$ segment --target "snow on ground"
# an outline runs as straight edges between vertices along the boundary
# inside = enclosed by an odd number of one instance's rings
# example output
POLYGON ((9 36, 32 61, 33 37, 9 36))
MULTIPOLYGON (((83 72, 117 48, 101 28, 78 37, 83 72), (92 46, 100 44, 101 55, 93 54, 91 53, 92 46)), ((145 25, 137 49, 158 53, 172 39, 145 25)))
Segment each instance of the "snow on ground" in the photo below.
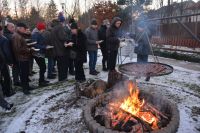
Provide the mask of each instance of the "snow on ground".
MULTIPOLYGON (((10 112, 6 112, 0 108, 0 132, 11 133, 15 133, 23 131, 29 133, 49 133, 53 132, 70 133, 89 133, 84 123, 82 107, 83 107, 88 103, 89 99, 82 97, 79 99, 77 99, 75 94, 74 85, 75 81, 73 76, 69 76, 69 81, 63 82, 58 83, 56 79, 51 81, 52 85, 48 87, 39 88, 33 91, 30 96, 26 96, 22 94, 20 89, 17 89, 17 93, 13 96, 5 99, 15 104, 15 108, 10 112)), ((174 71, 172 74, 160 77, 155 77, 151 78, 150 82, 145 82, 144 78, 138 79, 139 85, 141 89, 149 90, 149 92, 164 96, 166 98, 177 104, 180 112, 180 123, 178 133, 196 133, 200 132, 200 66, 198 71, 195 67, 195 70, 187 69, 187 65, 192 63, 168 59, 160 58, 161 63, 163 61, 168 64, 170 64, 174 67, 174 71)), ((88 68, 88 64, 84 64, 85 72, 87 78, 107 80, 107 72, 102 72, 97 76, 93 76, 89 75, 88 68)), ((37 86, 38 74, 30 78, 32 81, 31 85, 37 86)), ((98 70, 101 71, 101 56, 99 56, 98 61, 98 70)), ((34 69, 38 72, 38 68, 35 64, 34 69)), ((129 62, 130 60, 128 57, 124 62, 129 62)), ((132 61, 136 61, 135 54, 132 61)), ((197 63, 193 65, 198 66, 197 63)))

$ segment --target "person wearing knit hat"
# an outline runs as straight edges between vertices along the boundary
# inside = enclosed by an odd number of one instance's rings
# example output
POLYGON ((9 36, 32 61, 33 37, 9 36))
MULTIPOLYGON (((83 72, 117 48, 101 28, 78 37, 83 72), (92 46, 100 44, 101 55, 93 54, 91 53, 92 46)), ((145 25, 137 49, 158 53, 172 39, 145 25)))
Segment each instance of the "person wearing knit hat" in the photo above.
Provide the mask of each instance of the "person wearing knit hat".
POLYGON ((103 42, 98 39, 98 28, 96 19, 92 19, 91 24, 91 26, 87 28, 85 32, 87 37, 87 50, 89 54, 89 66, 90 72, 88 72, 92 75, 96 75, 100 73, 94 68, 96 68, 97 56, 98 47, 100 43, 101 43, 103 42))
POLYGON ((78 27, 77 23, 73 22, 72 24, 71 22, 70 28, 73 29, 78 29, 78 27))
POLYGON ((93 18, 91 21, 91 25, 97 25, 97 20, 93 18))
POLYGON ((45 23, 41 22, 37 23, 37 26, 36 26, 39 31, 47 29, 46 28, 46 27, 45 23))
POLYGON ((62 23, 65 22, 65 18, 62 12, 60 12, 58 16, 58 20, 62 23))
POLYGON ((74 57, 75 73, 75 80, 78 82, 84 82, 86 80, 83 67, 83 63, 87 61, 86 43, 87 41, 86 37, 83 33, 78 27, 77 23, 73 22, 75 23, 72 23, 70 27, 71 29, 71 35, 72 33, 71 39, 71 43, 73 43, 71 50, 75 52, 77 54, 74 57))
POLYGON ((32 34, 32 40, 36 42, 37 42, 37 44, 33 46, 37 49, 39 49, 39 52, 34 54, 33 57, 38 65, 40 70, 39 79, 39 86, 47 86, 49 82, 50 81, 45 80, 45 76, 44 76, 46 71, 46 67, 45 60, 44 56, 46 51, 48 47, 47 45, 49 44, 44 44, 44 36, 43 38, 42 33, 45 31, 46 27, 46 26, 44 22, 41 22, 37 23, 35 31, 32 34))

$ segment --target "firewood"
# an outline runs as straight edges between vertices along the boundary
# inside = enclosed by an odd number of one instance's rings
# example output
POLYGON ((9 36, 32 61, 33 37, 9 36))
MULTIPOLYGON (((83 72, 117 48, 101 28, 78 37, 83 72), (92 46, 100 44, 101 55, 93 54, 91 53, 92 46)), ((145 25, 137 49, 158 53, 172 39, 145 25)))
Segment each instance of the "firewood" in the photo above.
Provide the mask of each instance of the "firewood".
POLYGON ((164 118, 168 120, 168 117, 161 112, 159 111, 149 103, 144 104, 149 108, 151 109, 149 110, 151 110, 157 114, 158 114, 164 118))
POLYGON ((132 125, 132 129, 130 133, 144 133, 143 127, 141 123, 139 123, 137 124, 133 126, 132 125))

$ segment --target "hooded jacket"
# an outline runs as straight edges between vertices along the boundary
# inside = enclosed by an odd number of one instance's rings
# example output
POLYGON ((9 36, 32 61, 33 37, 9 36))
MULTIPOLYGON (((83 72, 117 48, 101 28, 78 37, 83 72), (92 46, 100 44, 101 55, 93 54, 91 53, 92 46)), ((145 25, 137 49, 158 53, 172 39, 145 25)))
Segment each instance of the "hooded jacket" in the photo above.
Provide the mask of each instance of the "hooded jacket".
POLYGON ((119 47, 120 40, 118 38, 120 37, 119 28, 116 27, 115 24, 117 21, 121 21, 122 22, 121 18, 117 17, 113 18, 113 19, 111 23, 111 27, 109 28, 108 29, 106 34, 107 42, 107 47, 108 51, 117 51, 119 47))

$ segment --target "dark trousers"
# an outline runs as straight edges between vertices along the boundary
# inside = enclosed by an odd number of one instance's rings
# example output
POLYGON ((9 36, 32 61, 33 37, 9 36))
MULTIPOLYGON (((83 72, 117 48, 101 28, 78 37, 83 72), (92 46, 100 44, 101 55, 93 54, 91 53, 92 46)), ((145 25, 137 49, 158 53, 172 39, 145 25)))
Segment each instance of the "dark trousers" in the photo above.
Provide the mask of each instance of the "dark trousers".
POLYGON ((88 51, 89 55, 89 66, 90 72, 95 71, 96 64, 97 60, 97 51, 88 51))
POLYGON ((29 78, 28 80, 29 76, 29 66, 30 62, 28 61, 19 61, 20 76, 20 80, 21 80, 22 87, 24 90, 28 89, 29 85, 29 78))
POLYGON ((20 82, 19 77, 20 76, 19 73, 19 63, 15 63, 12 68, 12 70, 13 82, 16 83, 20 82))
POLYGON ((33 70, 34 58, 31 58, 29 61, 29 74, 31 75, 33 70))
POLYGON ((68 67, 69 71, 70 74, 74 73, 74 68, 75 70, 74 66, 75 68, 75 60, 71 59, 69 59, 69 69, 68 67))
POLYGON ((56 60, 52 57, 49 57, 48 60, 48 76, 51 76, 54 71, 55 61, 56 60))
POLYGON ((117 57, 118 51, 109 51, 108 56, 108 69, 111 70, 115 70, 116 63, 117 61, 117 57))
POLYGON ((107 64, 108 54, 106 48, 102 47, 101 46, 102 57, 103 55, 102 64, 103 68, 107 68, 107 64))
POLYGON ((85 80, 85 76, 83 67, 83 63, 84 62, 80 61, 75 60, 75 80, 85 80))
POLYGON ((57 61, 58 75, 58 79, 59 81, 63 81, 63 80, 67 79, 68 73, 68 69, 67 71, 69 59, 67 56, 58 56, 60 57, 56 57, 57 61))
POLYGON ((148 62, 148 55, 143 55, 137 54, 137 62, 142 63, 148 62))
POLYGON ((4 99, 2 89, 1 83, 0 85, 0 105, 2 108, 6 108, 9 103, 4 99))
POLYGON ((45 78, 44 75, 46 71, 46 69, 45 58, 38 57, 34 57, 35 60, 38 65, 40 70, 39 75, 39 82, 43 82, 45 78))
POLYGON ((8 65, 4 64, 6 65, 3 65, 3 67, 1 71, 2 77, 2 86, 3 92, 5 96, 10 96, 11 94, 12 92, 13 94, 12 83, 12 82, 9 69, 8 65))

